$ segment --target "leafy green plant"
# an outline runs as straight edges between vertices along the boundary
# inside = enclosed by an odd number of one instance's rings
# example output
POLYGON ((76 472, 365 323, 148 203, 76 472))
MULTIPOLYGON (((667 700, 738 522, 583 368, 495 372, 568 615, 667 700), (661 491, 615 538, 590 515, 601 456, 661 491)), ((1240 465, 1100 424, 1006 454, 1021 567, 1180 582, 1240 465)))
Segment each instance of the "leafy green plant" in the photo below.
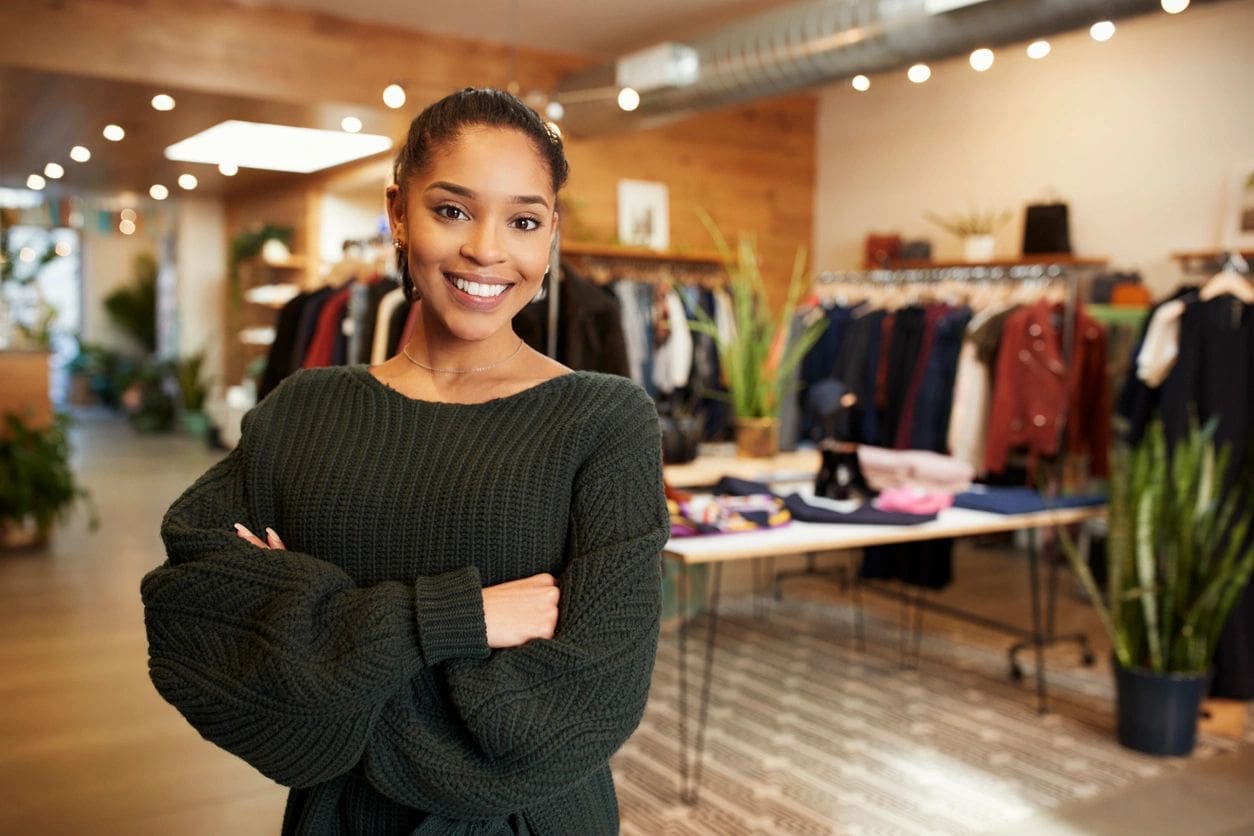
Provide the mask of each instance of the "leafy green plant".
POLYGON ((104 298, 103 303, 109 317, 118 327, 137 341, 147 354, 155 353, 157 347, 156 322, 157 292, 157 264, 153 255, 145 253, 136 256, 134 263, 134 279, 130 285, 118 288, 104 298))
POLYGON ((1202 673, 1208 669, 1226 617, 1254 570, 1254 549, 1247 549, 1254 508, 1242 504, 1239 492, 1221 490, 1229 459, 1229 449, 1215 450, 1213 421, 1203 428, 1192 426, 1189 435, 1168 448, 1162 424, 1155 421, 1135 449, 1117 449, 1111 484, 1107 554, 1107 586, 1105 597, 1064 529, 1061 540, 1074 570, 1096 608, 1122 668, 1144 668, 1157 673, 1202 673))
POLYGON ((99 524, 89 491, 79 485, 70 466, 70 447, 68 439, 69 417, 59 414, 51 426, 43 429, 31 428, 16 414, 6 413, 3 418, 6 432, 0 443, 0 523, 22 524, 27 519, 33 520, 40 535, 46 535, 54 523, 65 521, 75 505, 82 501, 88 509, 90 528, 94 530, 99 524))
POLYGON ((760 272, 756 244, 752 238, 740 235, 734 252, 709 215, 701 211, 700 218, 709 232, 726 267, 728 276, 727 286, 734 320, 734 336, 725 340, 712 318, 697 305, 690 313, 697 318, 689 323, 693 330, 710 336, 714 341, 726 380, 729 398, 737 418, 777 418, 792 370, 821 336, 828 324, 825 317, 804 325, 799 336, 789 345, 789 336, 798 303, 805 288, 805 249, 799 248, 795 258, 785 304, 778 312, 772 312, 765 285, 760 272))
POLYGON ((185 410, 196 411, 202 411, 208 394, 206 382, 202 378, 202 373, 205 357, 203 352, 198 352, 181 359, 176 365, 175 370, 181 397, 181 405, 185 410))
POLYGON ((984 212, 973 210, 967 213, 958 213, 948 216, 943 216, 931 211, 925 212, 924 217, 938 227, 960 238, 992 234, 1011 219, 1013 213, 1009 210, 984 212))

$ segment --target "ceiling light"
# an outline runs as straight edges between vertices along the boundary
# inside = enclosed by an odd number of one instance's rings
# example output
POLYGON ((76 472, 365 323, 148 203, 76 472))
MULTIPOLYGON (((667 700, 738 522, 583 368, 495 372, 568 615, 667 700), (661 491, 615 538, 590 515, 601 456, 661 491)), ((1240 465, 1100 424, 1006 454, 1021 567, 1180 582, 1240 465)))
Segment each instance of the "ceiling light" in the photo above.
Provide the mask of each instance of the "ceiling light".
POLYGON ((1190 4, 1190 0, 1161 0, 1161 6, 1166 13, 1171 14, 1179 14, 1188 8, 1190 4))
POLYGON ((549 119, 554 121, 561 120, 565 114, 565 107, 558 101, 554 100, 547 103, 545 107, 545 114, 549 119))
POLYGON ((36 252, 32 247, 26 246, 27 247, 22 247, 19 253, 19 259, 23 262, 33 262, 36 257, 36 252))
POLYGON ((931 75, 931 71, 929 66, 920 62, 910 67, 907 74, 909 81, 916 83, 923 83, 930 79, 931 75))
POLYGON ((1115 33, 1115 24, 1107 19, 1093 24, 1090 28, 1090 35, 1095 41, 1102 42, 1109 41, 1115 33))
POLYGON ((105 139, 116 142, 122 140, 125 136, 125 132, 120 126, 113 124, 109 124, 103 130, 103 135, 105 139))
POLYGON ((120 211, 120 217, 124 220, 135 221, 137 216, 135 211, 129 207, 120 211))
POLYGON ((360 119, 354 116, 347 116, 342 119, 341 124, 342 129, 349 133, 358 133, 362 130, 363 125, 360 119))
POLYGON ((119 224, 119 231, 125 235, 132 235, 136 230, 136 226, 135 221, 123 219, 119 224))
POLYGON ((865 75, 860 74, 853 77, 851 81, 851 84, 854 89, 859 92, 865 92, 869 90, 871 85, 870 79, 865 75))
POLYGON ((91 156, 91 152, 85 146, 74 146, 71 150, 69 155, 74 161, 82 163, 90 160, 91 156))
POLYGON ((392 148, 392 139, 382 136, 228 120, 166 148, 165 158, 178 161, 221 165, 224 161, 251 168, 298 173, 308 173, 377 154, 392 148))
POLYGON ((198 185, 198 179, 193 175, 189 173, 186 173, 179 176, 178 181, 178 185, 185 190, 194 190, 198 185))
POLYGON ((155 184, 149 188, 149 193, 152 198, 156 200, 165 200, 169 194, 168 188, 161 184, 155 184))
POLYGON ((1051 47, 1048 41, 1044 40, 1037 40, 1028 45, 1027 50, 1028 57, 1034 60, 1042 59, 1050 54, 1051 47))
POLYGON ((46 185, 45 178, 38 174, 31 174, 27 179, 26 184, 28 189, 35 190, 42 190, 46 185))
POLYGON ((630 87, 624 87, 619 92, 617 98, 617 105, 624 111, 630 112, 638 108, 640 101, 640 95, 636 90, 630 87))
POLYGON ((50 179, 59 179, 64 176, 64 168, 59 164, 54 162, 50 162, 45 166, 44 175, 50 179))
POLYGON ((56 243, 54 250, 57 255, 61 257, 69 256, 72 252, 72 247, 67 241, 60 241, 56 243))
POLYGON ((158 94, 151 99, 151 104, 154 109, 160 111, 169 111, 174 109, 175 105, 175 100, 167 94, 158 94))
POLYGON ((405 104, 407 97, 405 89, 399 84, 394 83, 387 86, 384 90, 382 96, 384 102, 387 107, 394 109, 399 109, 405 104))
POLYGON ((219 164, 218 168, 221 174, 225 176, 234 176, 239 172, 239 167, 232 163, 223 162, 219 164))
POLYGON ((973 51, 970 56, 969 61, 972 68, 978 72, 984 72, 991 68, 994 63, 995 57, 993 51, 987 48, 980 48, 973 51))

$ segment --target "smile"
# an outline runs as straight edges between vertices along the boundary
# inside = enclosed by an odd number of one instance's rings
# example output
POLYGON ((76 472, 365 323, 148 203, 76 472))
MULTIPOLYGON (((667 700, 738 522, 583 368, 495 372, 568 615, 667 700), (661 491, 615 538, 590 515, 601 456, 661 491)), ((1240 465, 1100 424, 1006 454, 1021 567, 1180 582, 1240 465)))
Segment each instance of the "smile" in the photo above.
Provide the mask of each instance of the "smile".
POLYGON ((446 278, 459 290, 474 297, 487 299, 499 296, 509 289, 510 285, 479 282, 465 279, 459 276, 446 274, 446 278))

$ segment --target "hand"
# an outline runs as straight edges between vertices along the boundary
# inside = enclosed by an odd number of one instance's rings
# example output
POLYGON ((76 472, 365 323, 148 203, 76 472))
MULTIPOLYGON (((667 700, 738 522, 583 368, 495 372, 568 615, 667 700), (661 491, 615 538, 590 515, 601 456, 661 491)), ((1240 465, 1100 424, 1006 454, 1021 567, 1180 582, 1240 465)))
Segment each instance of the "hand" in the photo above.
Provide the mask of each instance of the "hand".
POLYGON ((286 550, 286 547, 278 534, 268 527, 264 530, 267 535, 267 540, 264 542, 251 532, 248 528, 241 524, 237 523, 234 526, 238 536, 253 545, 263 549, 271 549, 286 550))
POLYGON ((533 639, 551 639, 556 628, 560 591, 552 574, 545 573, 483 588, 483 605, 488 647, 496 649, 520 646, 533 639))

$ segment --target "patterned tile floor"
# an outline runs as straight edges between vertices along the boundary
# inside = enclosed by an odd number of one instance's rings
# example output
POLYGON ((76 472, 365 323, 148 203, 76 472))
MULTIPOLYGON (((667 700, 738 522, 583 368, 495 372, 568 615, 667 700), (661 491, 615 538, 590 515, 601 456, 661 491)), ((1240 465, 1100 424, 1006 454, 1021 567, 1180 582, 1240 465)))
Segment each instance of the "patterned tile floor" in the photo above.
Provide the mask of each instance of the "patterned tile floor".
MULTIPOLYGON (((691 808, 678 800, 677 648, 673 634, 662 641, 648 710, 641 728, 614 760, 626 836, 780 834, 961 834, 989 832, 1063 806, 1109 795, 1244 745, 1237 739, 1204 736, 1190 759, 1159 759, 1122 749, 1113 739, 1109 669, 1067 667, 1061 660, 1049 668, 1052 713, 1036 714, 1030 666, 1023 684, 1008 680, 1004 651, 956 643, 936 633, 924 636, 916 669, 901 668, 896 627, 893 621, 868 614, 868 652, 853 648, 851 607, 844 603, 788 602, 766 606, 766 618, 756 618, 748 597, 728 602, 719 623, 704 776, 699 802, 691 808)), ((690 672, 698 663, 698 642, 690 644, 690 672)))

